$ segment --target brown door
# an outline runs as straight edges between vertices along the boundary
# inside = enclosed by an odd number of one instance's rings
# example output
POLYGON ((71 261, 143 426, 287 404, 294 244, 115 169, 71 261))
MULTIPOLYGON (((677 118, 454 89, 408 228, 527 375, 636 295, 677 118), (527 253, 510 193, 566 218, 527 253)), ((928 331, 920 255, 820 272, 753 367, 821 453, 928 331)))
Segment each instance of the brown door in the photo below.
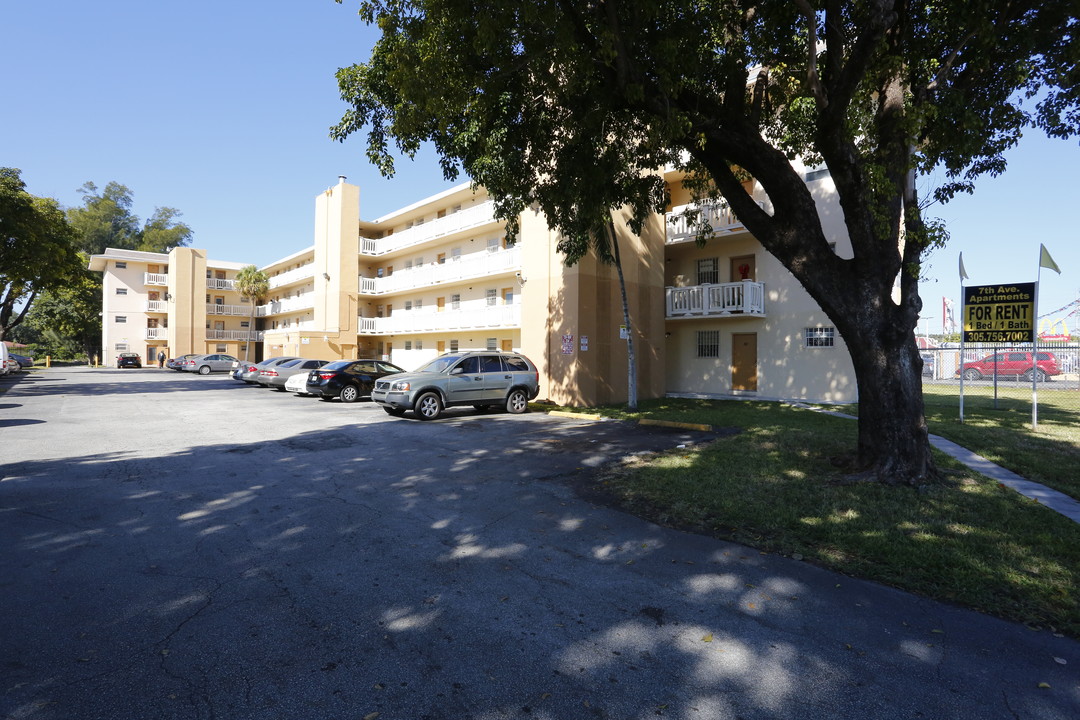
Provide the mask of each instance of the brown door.
POLYGON ((513 352, 513 341, 510 339, 502 339, 501 342, 501 349, 506 352, 513 352))
POLYGON ((445 309, 445 297, 438 297, 436 300, 436 306, 437 312, 443 312, 445 309))
POLYGON ((732 337, 732 361, 731 366, 733 390, 752 391, 757 391, 757 350, 756 333, 734 333, 732 337))
POLYGON ((442 339, 437 342, 437 352, 441 354, 445 352, 446 344, 442 339))
POLYGON ((748 256, 732 257, 730 260, 730 282, 737 282, 745 279, 753 281, 756 280, 756 267, 755 258, 752 254, 748 256))

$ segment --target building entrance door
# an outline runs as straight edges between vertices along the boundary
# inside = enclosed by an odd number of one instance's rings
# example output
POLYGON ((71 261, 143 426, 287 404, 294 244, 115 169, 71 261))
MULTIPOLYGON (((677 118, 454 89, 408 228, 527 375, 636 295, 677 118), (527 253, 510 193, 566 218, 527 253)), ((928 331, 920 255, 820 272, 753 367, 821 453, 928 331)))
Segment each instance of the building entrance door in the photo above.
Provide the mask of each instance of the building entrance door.
POLYGON ((732 383, 732 390, 751 391, 757 391, 757 341, 756 333, 734 333, 732 337, 732 359, 731 363, 732 383))

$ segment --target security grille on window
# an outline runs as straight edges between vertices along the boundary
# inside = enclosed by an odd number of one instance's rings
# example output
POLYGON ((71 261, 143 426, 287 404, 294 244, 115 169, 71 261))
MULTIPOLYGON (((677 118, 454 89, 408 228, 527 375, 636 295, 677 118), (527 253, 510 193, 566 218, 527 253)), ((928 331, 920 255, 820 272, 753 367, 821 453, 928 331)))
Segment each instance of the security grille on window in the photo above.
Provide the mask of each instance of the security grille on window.
POLYGON ((125 316, 116 316, 115 318, 115 322, 119 324, 122 324, 127 322, 127 317, 125 316))
POLYGON ((405 341, 404 345, 405 345, 404 349, 407 351, 412 350, 412 341, 405 341))
POLYGON ((459 352, 459 341, 456 339, 452 339, 449 346, 451 352, 459 352))
POLYGON ((498 349, 498 343, 497 338, 487 338, 486 343, 486 351, 494 351, 498 349))
POLYGON ((409 300, 404 301, 406 302, 404 307, 405 311, 411 311, 413 308, 413 301, 409 300))
POLYGON ((250 321, 241 321, 240 324, 241 328, 247 329, 250 328, 250 321))
POLYGON ((834 347, 835 331, 834 327, 816 327, 805 329, 805 343, 806 347, 834 347))
POLYGON ((127 288, 116 288, 116 295, 127 295, 127 288))
POLYGON ((697 261, 697 284, 714 284, 719 282, 719 267, 718 258, 703 258, 697 261))
POLYGON ((419 310, 423 309, 422 308, 422 299, 417 299, 414 303, 414 309, 419 310))
POLYGON ((451 310, 460 310, 461 298, 460 294, 452 294, 451 297, 451 310))
POLYGON ((216 352, 219 353, 226 353, 227 351, 227 346, 222 344, 218 344, 217 346, 216 344, 216 352))
POLYGON ((486 302, 487 306, 495 306, 497 303, 497 289, 487 289, 486 292, 486 302))
POLYGON ((422 341, 418 340, 419 341, 416 341, 415 349, 418 350, 423 350, 423 348, 422 341))
POLYGON ((720 355, 720 332, 717 330, 697 331, 697 356, 704 358, 712 357, 717 359, 720 355))
MULTIPOLYGON (((127 266, 126 262, 117 261, 115 264, 116 269, 125 269, 128 267, 127 266)), ((124 350, 125 348, 126 350, 126 344, 125 346, 124 350)))
POLYGON ((126 343, 115 343, 115 349, 117 352, 128 351, 130 346, 126 343))
POLYGON ((487 239, 486 251, 490 253, 493 253, 499 250, 500 246, 500 237, 491 237, 487 239))

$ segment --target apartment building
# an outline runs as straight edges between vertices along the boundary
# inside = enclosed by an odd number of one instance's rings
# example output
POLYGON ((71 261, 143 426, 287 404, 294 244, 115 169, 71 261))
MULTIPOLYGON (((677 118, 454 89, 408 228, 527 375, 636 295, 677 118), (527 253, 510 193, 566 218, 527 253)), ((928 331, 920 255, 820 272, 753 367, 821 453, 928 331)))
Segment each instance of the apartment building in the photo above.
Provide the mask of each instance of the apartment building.
MULTIPOLYGON (((443 352, 472 349, 518 350, 528 354, 541 369, 541 396, 565 404, 590 405, 624 401, 627 396, 627 337, 634 338, 639 398, 673 394, 846 402, 856 400, 854 374, 846 348, 828 319, 796 281, 720 203, 701 208, 714 231, 701 248, 687 227, 686 212, 695 208, 677 173, 667 174, 672 206, 652 219, 639 237, 617 221, 632 327, 625 328, 618 280, 614 269, 589 258, 567 268, 556 250, 559 237, 538 213, 524 213, 517 242, 509 245, 488 195, 465 184, 369 221, 360 220, 359 188, 344 179, 316 196, 313 244, 262 268, 270 279, 270 295, 255 309, 256 327, 240 327, 252 310, 222 287, 220 295, 208 287, 205 304, 191 301, 202 289, 200 280, 230 280, 241 265, 208 261, 201 251, 181 247, 167 255, 137 260, 112 250, 93 259, 91 269, 106 270, 105 314, 135 314, 113 294, 123 279, 131 291, 145 273, 139 295, 149 308, 151 287, 144 284, 155 261, 173 300, 162 313, 138 318, 183 328, 167 346, 175 353, 226 350, 241 355, 246 341, 258 357, 291 354, 317 358, 382 357, 409 369, 443 352), (235 317, 213 315, 218 307, 242 308, 235 317), (135 274, 120 276, 116 261, 130 263, 135 274)), ((804 175, 838 254, 851 254, 829 176, 809 168, 804 175)), ((121 337, 113 320, 103 332, 103 344, 115 356, 121 337)), ((745 188, 768 210, 768 197, 751 181, 745 188)))
POLYGON ((89 269, 103 272, 102 363, 114 367, 119 352, 137 352, 148 365, 162 351, 169 357, 189 352, 238 354, 247 351, 247 344, 261 340, 261 336, 251 326, 251 306, 241 299, 235 288, 234 278, 244 264, 207 260, 204 251, 190 248, 176 248, 166 254, 108 248, 105 253, 91 257, 89 269))

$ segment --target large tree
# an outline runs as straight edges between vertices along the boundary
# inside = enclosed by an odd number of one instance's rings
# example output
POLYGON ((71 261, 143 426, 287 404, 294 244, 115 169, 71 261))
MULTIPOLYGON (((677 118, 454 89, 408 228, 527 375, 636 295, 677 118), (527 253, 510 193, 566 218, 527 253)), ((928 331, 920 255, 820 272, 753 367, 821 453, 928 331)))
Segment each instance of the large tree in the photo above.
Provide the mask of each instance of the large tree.
POLYGON ((25 322, 15 330, 13 337, 16 341, 37 344, 37 353, 66 359, 83 355, 88 359, 100 351, 101 335, 102 283, 100 275, 86 269, 90 258, 80 253, 79 267, 73 270, 70 280, 63 285, 41 293, 36 299, 26 316, 25 322))
POLYGON ((93 182, 87 182, 79 190, 83 197, 83 206, 68 209, 68 217, 80 236, 82 250, 90 255, 103 253, 107 247, 153 252, 166 253, 172 248, 189 244, 192 238, 192 229, 177 219, 183 214, 171 207, 158 207, 144 225, 132 210, 134 202, 131 190, 118 182, 109 182, 101 192, 93 182))
POLYGON ((39 293, 68 285, 78 272, 80 260, 75 246, 76 238, 57 202, 53 199, 35 197, 27 192, 18 169, 0 168, 0 341, 12 329, 22 323, 39 293))
MULTIPOLYGON (((249 333, 254 336, 255 330, 255 315, 258 302, 265 298, 269 292, 269 277, 254 265, 247 265, 238 272, 235 281, 236 288, 242 298, 251 303, 251 312, 249 326, 249 333)), ((245 346, 245 360, 250 359, 250 348, 253 343, 250 336, 245 346)))
POLYGON ((836 325, 852 356, 860 399, 857 469, 886 482, 918 483, 934 473, 924 416, 915 328, 922 303, 916 288, 922 255, 940 237, 923 221, 915 178, 942 167, 948 182, 936 192, 940 200, 968 190, 979 175, 1004 170, 1003 154, 1031 124, 1065 138, 1077 130, 1080 56, 1075 2, 867 0, 701 0, 657 3, 653 0, 533 0, 361 0, 360 15, 382 31, 368 62, 338 70, 339 88, 350 108, 331 134, 339 139, 367 129, 369 158, 386 173, 393 173, 392 143, 409 156, 425 142, 435 143, 448 178, 461 168, 490 192, 513 233, 516 215, 533 204, 572 242, 593 230, 601 212, 629 205, 632 231, 666 204, 664 186, 655 168, 685 168, 700 195, 721 194, 755 238, 795 276, 836 325), (790 159, 796 156, 828 166, 855 256, 843 259, 831 250, 813 198, 790 159), (749 174, 770 198, 770 212, 757 205, 741 186, 749 174))

